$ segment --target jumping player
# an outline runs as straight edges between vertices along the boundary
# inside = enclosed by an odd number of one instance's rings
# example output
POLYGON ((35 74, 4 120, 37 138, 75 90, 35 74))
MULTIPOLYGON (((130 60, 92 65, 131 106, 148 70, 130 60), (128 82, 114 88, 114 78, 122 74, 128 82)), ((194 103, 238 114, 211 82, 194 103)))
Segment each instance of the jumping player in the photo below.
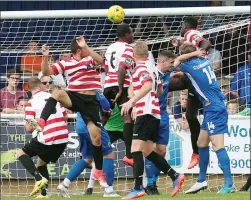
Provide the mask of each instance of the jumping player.
POLYGON ((80 113, 85 122, 92 141, 92 151, 95 164, 97 170, 95 172, 95 177, 100 183, 102 187, 107 185, 102 169, 103 165, 103 153, 101 143, 101 127, 102 125, 100 115, 100 106, 98 101, 96 98, 96 91, 102 91, 100 75, 95 69, 95 65, 101 64, 103 60, 101 56, 88 47, 83 36, 80 36, 73 39, 71 45, 71 51, 73 55, 72 57, 60 61, 49 67, 48 61, 49 51, 49 47, 43 46, 42 51, 43 56, 42 69, 43 75, 62 74, 66 76, 68 84, 67 91, 61 90, 55 90, 52 95, 48 100, 41 114, 38 124, 39 124, 38 129, 44 127, 48 118, 52 113, 58 101, 63 106, 73 111, 80 113))
POLYGON ((137 42, 133 50, 134 58, 136 65, 133 71, 133 79, 132 83, 134 92, 135 95, 127 102, 122 104, 121 115, 127 115, 132 107, 136 106, 136 119, 134 127, 133 134, 132 146, 131 150, 134 162, 133 169, 134 176, 135 182, 135 186, 128 195, 121 199, 132 199, 144 196, 145 192, 143 188, 142 178, 144 169, 144 165, 143 154, 149 160, 155 164, 160 170, 169 175, 172 179, 174 183, 174 189, 172 193, 172 197, 176 195, 181 187, 184 181, 184 175, 176 173, 169 165, 165 159, 165 158, 153 151, 153 143, 157 141, 160 119, 160 111, 159 102, 157 96, 158 89, 161 84, 158 78, 158 74, 153 74, 155 66, 151 61, 147 59, 149 54, 147 45, 143 42, 137 42))
MULTIPOLYGON (((66 177, 62 183, 58 185, 57 189, 58 189, 62 196, 66 198, 70 198, 69 194, 68 189, 71 183, 82 173, 84 169, 91 165, 92 161, 92 157, 91 138, 85 123, 80 114, 81 113, 77 113, 76 127, 76 131, 78 135, 80 143, 80 151, 82 155, 82 159, 74 163, 66 177)), ((111 145, 110 139, 108 134, 106 130, 102 126, 101 130, 101 134, 102 146, 104 154, 103 167, 103 171, 106 176, 107 183, 108 185, 105 189, 104 193, 104 197, 118 197, 119 195, 113 190, 114 172, 114 154, 111 145)), ((98 93, 97 94, 97 98, 99 101, 103 110, 108 111, 110 110, 110 105, 106 98, 98 93)))
POLYGON ((48 162, 56 162, 60 156, 63 152, 67 144, 68 140, 68 131, 66 121, 67 115, 65 109, 61 107, 59 103, 57 103, 53 113, 49 118, 42 132, 37 132, 34 128, 35 119, 39 117, 48 99, 50 98, 51 94, 47 92, 43 92, 41 89, 41 81, 35 77, 31 77, 28 81, 28 86, 32 93, 32 97, 26 106, 25 111, 25 117, 26 123, 25 127, 28 132, 33 132, 33 138, 29 142, 25 144, 23 148, 17 151, 17 156, 20 161, 30 174, 34 176, 36 181, 33 191, 29 194, 32 196, 39 192, 40 189, 42 189, 41 194, 36 198, 39 199, 48 198, 47 188, 49 177, 47 166, 48 162), (30 158, 38 155, 37 168, 30 158))
MULTIPOLYGON (((119 106, 127 101, 128 101, 128 89, 130 85, 131 79, 131 72, 130 72, 133 62, 133 50, 130 45, 133 41, 133 32, 131 27, 127 24, 122 24, 117 26, 117 36, 119 40, 109 46, 105 54, 105 66, 107 73, 105 80, 104 89, 104 94, 106 98, 110 101, 112 109, 114 106, 115 101, 119 106)), ((131 150, 131 146, 133 129, 133 125, 132 120, 130 114, 128 114, 123 116, 124 122, 123 138, 124 138, 126 149, 126 155, 123 159, 123 162, 127 164, 132 166, 133 162, 130 150, 131 150)))
POLYGON ((203 106, 204 113, 204 117, 200 133, 198 140, 199 154, 200 159, 199 162, 200 172, 197 181, 190 189, 186 191, 187 194, 192 193, 196 193, 199 191, 207 188, 206 174, 209 161, 209 147, 208 145, 211 141, 213 149, 218 157, 219 165, 223 172, 224 178, 224 184, 218 193, 222 194, 235 192, 236 190, 235 186, 233 182, 230 167, 230 161, 228 155, 224 146, 224 134, 228 132, 228 128, 227 124, 228 120, 228 114, 224 102, 224 98, 223 94, 222 94, 212 67, 207 59, 203 58, 198 58, 195 56, 199 56, 200 51, 196 51, 196 47, 191 43, 184 43, 180 48, 180 52, 181 56, 189 53, 194 54, 193 58, 186 61, 181 64, 180 57, 177 58, 175 62, 176 69, 184 72, 191 82, 195 92, 196 97, 198 98, 203 106))
MULTIPOLYGON (((188 98, 187 103, 186 118, 188 122, 191 134, 191 139, 193 151, 191 161, 188 166, 188 169, 190 169, 197 165, 199 161, 198 150, 197 141, 199 136, 200 130, 200 124, 197 117, 198 111, 198 110, 201 106, 200 101, 195 97, 194 92, 191 85, 188 81, 185 81, 185 79, 182 79, 183 85, 188 87, 188 98)), ((172 44, 175 46, 179 46, 183 43, 187 43, 188 42, 193 44, 198 48, 205 49, 203 50, 208 51, 210 49, 211 45, 209 41, 205 39, 202 35, 197 29, 198 23, 196 18, 192 17, 186 17, 182 25, 181 30, 181 36, 184 37, 184 40, 175 40, 177 39, 172 40, 172 44)), ((174 89, 180 84, 171 84, 171 80, 170 82, 169 91, 173 91, 178 89, 174 89)), ((182 89, 186 88, 187 87, 183 87, 182 89)))

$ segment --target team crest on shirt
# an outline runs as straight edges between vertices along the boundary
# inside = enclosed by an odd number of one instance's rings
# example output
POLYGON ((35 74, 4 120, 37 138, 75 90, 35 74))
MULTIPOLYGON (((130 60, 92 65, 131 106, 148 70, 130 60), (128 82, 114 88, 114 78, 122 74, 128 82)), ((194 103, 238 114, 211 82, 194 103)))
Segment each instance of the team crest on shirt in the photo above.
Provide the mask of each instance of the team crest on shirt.
POLYGON ((144 80, 150 77, 151 76, 147 73, 142 73, 141 76, 143 79, 144 80))
POLYGON ((90 69, 94 67, 90 64, 87 64, 86 67, 88 69, 90 69))
POLYGON ((125 58, 125 63, 129 65, 133 64, 132 63, 132 60, 129 58, 125 58))
POLYGON ((195 35, 193 39, 196 43, 200 38, 200 36, 199 35, 195 35))

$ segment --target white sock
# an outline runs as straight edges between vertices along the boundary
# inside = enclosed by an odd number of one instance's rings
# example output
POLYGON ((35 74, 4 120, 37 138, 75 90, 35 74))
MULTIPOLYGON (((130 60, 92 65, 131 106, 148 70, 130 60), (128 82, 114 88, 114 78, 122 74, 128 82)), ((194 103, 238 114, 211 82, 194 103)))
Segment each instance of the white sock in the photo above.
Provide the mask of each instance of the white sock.
POLYGON ((109 186, 105 188, 105 192, 108 193, 114 192, 113 191, 113 186, 109 186))
POLYGON ((68 189, 71 183, 71 181, 69 179, 65 178, 63 182, 64 186, 66 186, 68 189))
POLYGON ((88 186, 88 188, 93 188, 95 183, 95 180, 93 176, 95 169, 96 169, 95 166, 94 161, 92 164, 92 168, 89 181, 88 186))

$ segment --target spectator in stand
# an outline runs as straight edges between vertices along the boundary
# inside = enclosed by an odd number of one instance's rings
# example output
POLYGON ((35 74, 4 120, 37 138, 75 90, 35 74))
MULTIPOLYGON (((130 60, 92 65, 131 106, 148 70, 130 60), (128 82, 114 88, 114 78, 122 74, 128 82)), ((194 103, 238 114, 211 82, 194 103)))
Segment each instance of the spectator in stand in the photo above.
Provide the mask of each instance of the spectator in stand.
POLYGON ((231 82, 231 87, 230 89, 231 93, 239 97, 241 102, 245 107, 245 109, 240 113, 238 114, 245 115, 250 115, 250 107, 251 103, 250 92, 250 87, 251 81, 250 83, 251 75, 251 49, 248 53, 248 62, 244 65, 240 67, 239 67, 233 78, 231 82))
POLYGON ((222 64, 222 58, 220 52, 216 49, 214 48, 210 48, 208 51, 208 59, 209 61, 212 65, 214 69, 215 74, 217 75, 215 76, 219 76, 223 74, 221 72, 222 64))
POLYGON ((20 74, 20 72, 18 72, 14 69, 11 69, 7 71, 7 85, 6 87, 1 89, 0 92, 0 104, 1 112, 10 114, 17 113, 23 113, 18 110, 16 110, 16 106, 17 102, 20 97, 28 97, 26 92, 23 91, 17 87, 21 77, 20 74))
POLYGON ((16 107, 16 110, 21 111, 19 112, 25 113, 25 109, 27 102, 28 104, 29 99, 26 97, 22 97, 18 98, 18 99, 16 107))
POLYGON ((50 92, 53 88, 53 81, 51 77, 52 76, 42 76, 40 79, 41 83, 41 87, 43 91, 50 92))
POLYGON ((182 90, 180 93, 180 100, 173 105, 172 112, 174 116, 174 117, 178 123, 182 128, 184 130, 188 130, 189 128, 189 126, 185 116, 186 109, 187 103, 188 94, 188 90, 182 90))
POLYGON ((233 100, 236 101, 238 101, 238 96, 231 93, 230 90, 230 80, 226 78, 220 78, 222 79, 218 79, 218 82, 220 86, 221 90, 221 91, 223 94, 225 98, 224 103, 225 101, 225 105, 227 105, 227 103, 233 100))
POLYGON ((28 53, 23 56, 22 55, 21 62, 21 71, 25 73, 38 74, 41 70, 42 56, 37 54, 38 48, 38 40, 35 38, 34 38, 29 42, 28 47, 28 53))
POLYGON ((226 29, 226 31, 222 31, 217 34, 215 42, 216 47, 222 54, 222 72, 226 75, 230 74, 235 73, 238 67, 238 66, 242 66, 245 62, 245 55, 247 43, 245 35, 244 37, 241 32, 243 30, 240 28, 231 28, 232 24, 236 23, 226 18, 222 23, 222 25, 229 25, 230 28, 226 29))
POLYGON ((227 111, 229 115, 233 115, 237 114, 239 109, 239 105, 237 101, 231 101, 227 103, 227 111))

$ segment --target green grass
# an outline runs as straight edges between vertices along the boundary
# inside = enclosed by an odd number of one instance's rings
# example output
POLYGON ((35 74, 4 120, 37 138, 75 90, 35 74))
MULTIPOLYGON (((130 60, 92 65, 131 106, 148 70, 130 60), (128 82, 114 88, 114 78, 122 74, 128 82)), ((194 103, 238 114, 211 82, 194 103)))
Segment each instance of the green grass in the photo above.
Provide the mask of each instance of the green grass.
MULTIPOLYGON (((250 200, 250 192, 239 192, 231 194, 223 195, 218 195, 214 193, 210 192, 202 192, 198 194, 188 195, 187 195, 183 193, 179 194, 175 197, 173 198, 168 194, 164 194, 157 196, 146 196, 139 199, 146 200, 162 200, 166 199, 181 200, 227 200, 250 200)), ((86 196, 75 195, 77 196, 71 196, 70 200, 91 200, 108 199, 112 199, 116 200, 122 198, 103 198, 102 195, 98 195, 86 196)), ((34 199, 35 198, 25 197, 2 197, 2 200, 19 200, 23 199, 28 200, 34 199)), ((55 195, 50 197, 50 200, 61 200, 65 198, 63 198, 55 195)))

